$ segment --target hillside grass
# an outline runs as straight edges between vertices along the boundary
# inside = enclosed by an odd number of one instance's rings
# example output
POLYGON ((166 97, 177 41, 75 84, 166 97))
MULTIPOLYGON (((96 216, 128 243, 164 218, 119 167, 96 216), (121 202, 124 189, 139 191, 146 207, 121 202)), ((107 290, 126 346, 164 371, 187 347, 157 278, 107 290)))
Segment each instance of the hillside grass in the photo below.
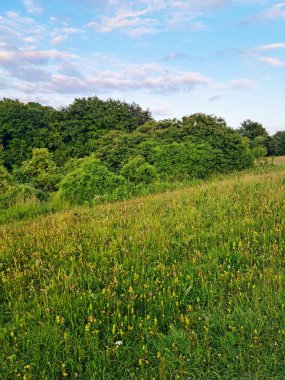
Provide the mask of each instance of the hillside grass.
POLYGON ((284 161, 275 167, 258 168, 254 171, 241 173, 233 177, 227 176, 172 191, 89 208, 76 208, 0 225, 1 291, 0 380, 111 379, 277 379, 285 379, 285 250, 285 174, 284 161))

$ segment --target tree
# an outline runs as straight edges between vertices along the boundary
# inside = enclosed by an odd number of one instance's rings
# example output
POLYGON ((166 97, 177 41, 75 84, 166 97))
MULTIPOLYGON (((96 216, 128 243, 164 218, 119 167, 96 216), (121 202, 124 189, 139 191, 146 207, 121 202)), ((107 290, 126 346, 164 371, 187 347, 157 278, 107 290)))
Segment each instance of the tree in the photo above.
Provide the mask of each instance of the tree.
POLYGON ((280 156, 285 155, 285 131, 278 131, 280 132, 276 132, 272 137, 269 146, 269 153, 272 155, 280 156))
POLYGON ((248 144, 248 140, 244 138, 235 130, 227 126, 225 120, 222 118, 211 115, 207 115, 198 113, 183 118, 183 127, 187 133, 187 137, 184 139, 197 143, 201 143, 206 142, 211 145, 212 148, 220 150, 223 155, 223 163, 219 171, 224 171, 239 170, 251 166, 253 162, 253 157, 248 144))
POLYGON ((250 139, 251 145, 255 138, 256 138, 260 136, 264 137, 264 141, 266 142, 268 140, 269 136, 266 130, 263 126, 263 125, 257 122, 248 119, 241 123, 241 127, 237 130, 241 135, 246 137, 250 139))
POLYGON ((253 139, 251 143, 252 151, 254 158, 259 159, 266 156, 267 155, 267 151, 266 144, 267 138, 261 134, 253 139))
POLYGON ((0 100, 0 144, 4 149, 4 165, 10 170, 15 166, 19 166, 32 155, 32 149, 47 147, 53 154, 54 160, 59 164, 64 164, 69 158, 87 156, 96 150, 100 138, 112 130, 118 130, 127 133, 131 132, 148 121, 152 120, 150 110, 144 110, 138 105, 134 103, 129 104, 118 100, 109 99, 105 101, 98 97, 77 99, 70 106, 58 110, 31 102, 26 104, 16 100, 6 99, 0 100))
POLYGON ((4 164, 8 169, 12 169, 13 166, 20 166, 23 161, 31 157, 32 149, 38 147, 45 147, 54 148, 52 143, 59 144, 60 140, 58 135, 55 139, 53 136, 54 132, 51 126, 58 116, 58 112, 50 107, 46 107, 36 103, 29 103, 25 104, 17 100, 4 99, 0 101, 0 145, 4 147, 3 156, 4 164))

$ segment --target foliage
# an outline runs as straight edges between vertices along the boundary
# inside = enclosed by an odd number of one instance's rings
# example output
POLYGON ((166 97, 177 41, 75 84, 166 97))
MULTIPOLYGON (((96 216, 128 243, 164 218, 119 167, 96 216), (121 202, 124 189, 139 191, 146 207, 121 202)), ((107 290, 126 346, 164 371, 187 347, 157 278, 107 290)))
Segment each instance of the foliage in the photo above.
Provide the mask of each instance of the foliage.
POLYGON ((253 162, 253 158, 247 140, 241 137, 238 132, 228 127, 227 126, 225 120, 215 116, 202 114, 196 114, 183 118, 183 124, 186 131, 187 129, 187 135, 191 137, 192 141, 204 141, 210 144, 214 149, 218 149, 223 152, 224 160, 220 171, 240 170, 251 166, 253 162))
POLYGON ((52 150, 57 149, 61 146, 61 139, 58 133, 54 130, 53 125, 59 117, 59 112, 50 107, 46 107, 36 103, 29 103, 25 104, 17 100, 3 99, 0 103, 0 143, 3 147, 3 158, 5 166, 10 169, 15 165, 19 165, 32 154, 32 149, 36 147, 46 147, 52 150))
POLYGON ((12 182, 12 178, 10 174, 9 174, 7 170, 4 166, 0 164, 0 194, 6 192, 10 187, 12 182))
POLYGON ((250 143, 250 148, 252 149, 252 153, 255 158, 259 159, 266 156, 270 151, 271 139, 263 125, 257 122, 252 121, 248 119, 244 121, 238 131, 241 135, 248 138, 250 143))
POLYGON ((278 131, 280 132, 276 132, 272 137, 270 141, 269 151, 271 155, 280 156, 285 155, 285 131, 278 131))
POLYGON ((47 201, 47 195, 43 191, 36 189, 31 186, 27 184, 19 184, 15 185, 9 187, 6 191, 0 194, 0 209, 5 209, 18 204, 23 204, 29 202, 47 201))
POLYGON ((257 122, 248 119, 241 123, 241 127, 238 129, 239 133, 245 137, 249 138, 250 141, 254 141, 254 139, 260 136, 262 136, 266 139, 268 139, 268 134, 266 130, 263 126, 263 125, 257 122))
POLYGON ((154 165, 160 174, 165 178, 169 177, 176 178, 190 177, 191 178, 204 178, 217 171, 221 171, 221 167, 223 155, 221 151, 212 148, 209 144, 205 143, 196 144, 189 141, 180 144, 175 142, 171 144, 163 145, 157 148, 154 157, 154 165))
POLYGON ((61 178, 59 174, 55 163, 52 158, 52 156, 46 148, 35 148, 32 153, 32 157, 29 161, 24 161, 21 167, 14 170, 14 176, 17 181, 24 183, 30 183, 36 188, 46 191, 55 191, 59 182, 61 178))
POLYGON ((92 156, 83 159, 78 168, 73 171, 69 172, 59 184, 60 197, 72 204, 82 204, 86 203, 90 205, 96 196, 101 196, 110 193, 122 184, 124 183, 124 178, 113 173, 101 164, 99 160, 92 156))
POLYGON ((129 181, 134 183, 135 184, 148 184, 153 182, 158 178, 158 174, 156 168, 152 165, 148 164, 142 156, 137 156, 130 160, 129 160, 127 164, 123 166, 121 170, 121 174, 129 181))
POLYGON ((17 100, 3 99, 0 103, 0 144, 4 149, 3 159, 5 166, 11 169, 14 165, 19 166, 30 157, 34 148, 47 147, 54 155, 55 161, 61 165, 72 157, 83 157, 93 152, 97 145, 99 139, 111 130, 120 130, 130 132, 134 130, 139 126, 152 119, 149 110, 144 111, 141 107, 134 103, 130 104, 112 99, 104 101, 96 97, 90 98, 76 99, 73 104, 65 108, 57 109, 43 106, 37 103, 29 103, 25 104, 17 100))

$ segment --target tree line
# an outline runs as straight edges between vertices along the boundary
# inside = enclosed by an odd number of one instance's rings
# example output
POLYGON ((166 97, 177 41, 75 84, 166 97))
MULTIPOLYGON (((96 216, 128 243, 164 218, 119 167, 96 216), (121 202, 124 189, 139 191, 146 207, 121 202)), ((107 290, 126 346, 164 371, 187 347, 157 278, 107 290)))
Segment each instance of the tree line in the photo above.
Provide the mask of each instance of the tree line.
POLYGON ((46 200, 53 194, 74 204, 92 203, 96 199, 115 192, 119 195, 136 186, 146 186, 156 181, 175 181, 187 178, 204 178, 216 173, 224 173, 250 167, 256 158, 268 155, 285 155, 285 132, 277 132, 272 138, 261 124, 248 120, 244 121, 238 130, 231 129, 223 119, 215 116, 198 113, 178 119, 155 121, 148 110, 143 110, 139 105, 111 99, 103 101, 97 97, 77 99, 69 106, 57 109, 32 102, 25 104, 17 100, 3 99, 0 103, 0 207, 7 207, 23 197, 46 200))

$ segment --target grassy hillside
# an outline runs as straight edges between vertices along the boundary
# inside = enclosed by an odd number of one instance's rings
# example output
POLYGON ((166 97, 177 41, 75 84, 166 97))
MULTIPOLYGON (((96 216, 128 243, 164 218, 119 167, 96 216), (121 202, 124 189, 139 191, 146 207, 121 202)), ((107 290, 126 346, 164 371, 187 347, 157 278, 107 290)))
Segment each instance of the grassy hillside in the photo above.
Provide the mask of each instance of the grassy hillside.
POLYGON ((11 224, 5 224, 0 227, 1 287, 0 379, 89 379, 285 379, 285 289, 284 266, 285 228, 285 164, 281 162, 277 168, 253 173, 242 173, 233 178, 219 179, 174 191, 92 208, 78 208, 11 224))

